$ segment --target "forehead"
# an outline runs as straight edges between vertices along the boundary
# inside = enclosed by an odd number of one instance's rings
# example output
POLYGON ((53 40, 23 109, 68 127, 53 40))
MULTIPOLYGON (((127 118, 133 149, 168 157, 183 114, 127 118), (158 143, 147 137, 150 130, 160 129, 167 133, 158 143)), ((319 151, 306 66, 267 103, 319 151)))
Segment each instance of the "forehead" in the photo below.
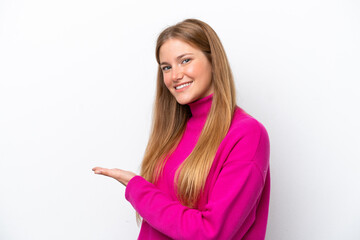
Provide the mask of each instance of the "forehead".
POLYGON ((174 38, 169 38, 171 39, 166 40, 162 46, 160 48, 159 52, 159 56, 160 60, 165 60, 169 58, 175 58, 180 55, 186 53, 198 54, 202 51, 198 49, 189 44, 182 40, 174 38))

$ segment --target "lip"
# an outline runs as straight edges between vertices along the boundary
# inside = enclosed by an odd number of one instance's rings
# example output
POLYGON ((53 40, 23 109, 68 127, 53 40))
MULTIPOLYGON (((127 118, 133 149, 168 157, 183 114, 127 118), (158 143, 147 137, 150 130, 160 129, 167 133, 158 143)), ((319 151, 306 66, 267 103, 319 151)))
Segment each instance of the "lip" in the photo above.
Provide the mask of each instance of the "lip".
POLYGON ((191 83, 194 81, 187 81, 189 82, 185 82, 175 85, 174 88, 177 89, 175 88, 184 84, 191 83))

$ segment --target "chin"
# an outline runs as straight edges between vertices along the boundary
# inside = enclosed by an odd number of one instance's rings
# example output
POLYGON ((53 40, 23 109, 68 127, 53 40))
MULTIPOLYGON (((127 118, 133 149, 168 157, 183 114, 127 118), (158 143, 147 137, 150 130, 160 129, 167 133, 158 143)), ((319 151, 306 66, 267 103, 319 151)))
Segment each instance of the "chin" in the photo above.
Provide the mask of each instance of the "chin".
POLYGON ((179 104, 184 105, 188 104, 189 102, 190 101, 186 101, 182 99, 176 99, 179 104))
POLYGON ((187 97, 180 97, 176 98, 177 102, 182 105, 186 105, 187 104, 195 101, 197 99, 194 99, 190 97, 191 98, 187 97))

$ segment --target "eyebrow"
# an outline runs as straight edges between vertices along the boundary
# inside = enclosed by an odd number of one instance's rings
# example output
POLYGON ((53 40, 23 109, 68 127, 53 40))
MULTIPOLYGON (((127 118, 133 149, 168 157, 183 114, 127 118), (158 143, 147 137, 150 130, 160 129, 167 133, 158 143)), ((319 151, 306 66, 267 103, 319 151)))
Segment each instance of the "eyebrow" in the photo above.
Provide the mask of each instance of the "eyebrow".
MULTIPOLYGON (((179 55, 176 59, 178 60, 187 55, 194 55, 191 53, 186 53, 179 55)), ((163 65, 168 64, 169 66, 169 63, 165 62, 161 62, 160 65, 163 65)))

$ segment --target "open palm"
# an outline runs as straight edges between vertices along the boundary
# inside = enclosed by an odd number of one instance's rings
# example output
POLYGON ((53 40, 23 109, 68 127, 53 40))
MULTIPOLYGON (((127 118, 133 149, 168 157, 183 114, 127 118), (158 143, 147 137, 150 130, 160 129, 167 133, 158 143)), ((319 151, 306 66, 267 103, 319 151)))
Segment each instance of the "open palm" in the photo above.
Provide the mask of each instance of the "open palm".
POLYGON ((119 169, 116 168, 110 169, 99 167, 95 167, 91 170, 93 170, 95 174, 99 174, 113 178, 121 183, 125 186, 127 185, 127 184, 136 174, 132 172, 119 169))

